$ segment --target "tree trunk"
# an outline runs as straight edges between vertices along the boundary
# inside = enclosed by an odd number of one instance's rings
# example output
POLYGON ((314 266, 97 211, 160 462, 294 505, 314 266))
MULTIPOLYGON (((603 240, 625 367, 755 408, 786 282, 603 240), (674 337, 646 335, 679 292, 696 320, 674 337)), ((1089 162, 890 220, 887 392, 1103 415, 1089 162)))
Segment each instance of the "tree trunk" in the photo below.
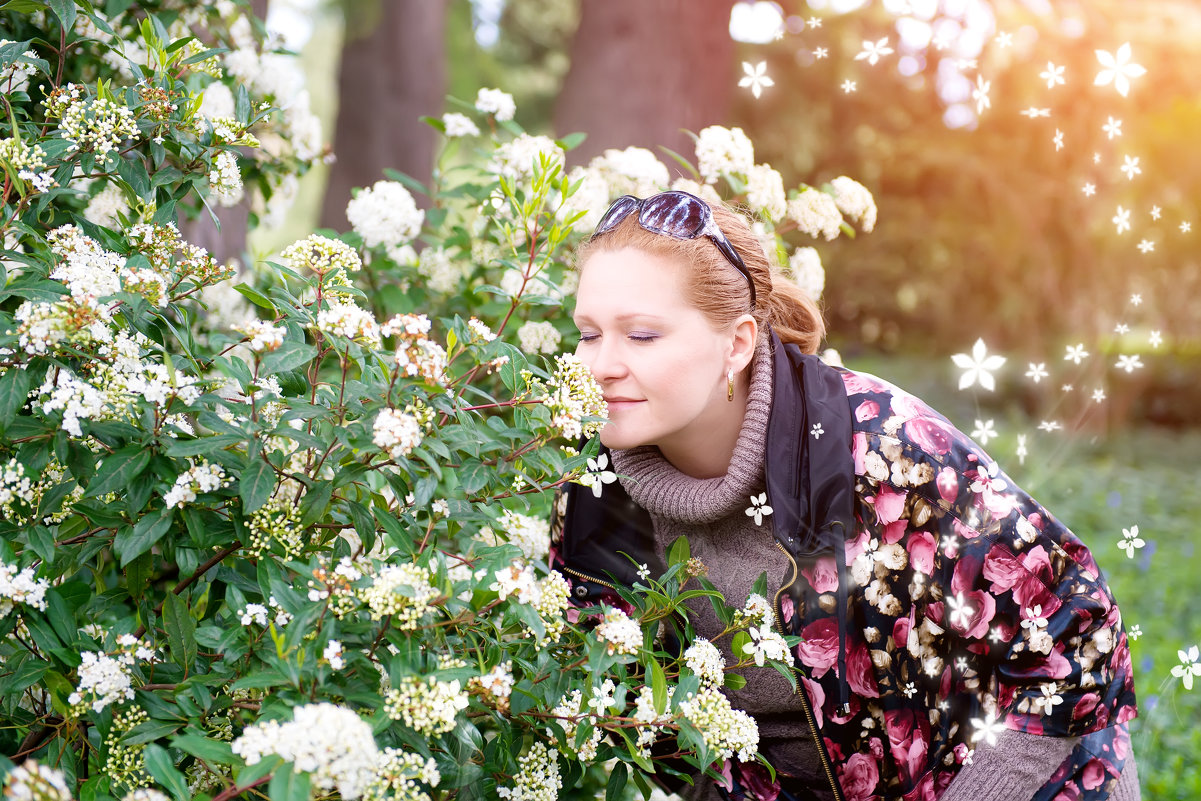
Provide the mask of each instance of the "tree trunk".
POLYGON ((585 161, 609 148, 635 145, 653 149, 661 145, 690 156, 693 142, 681 128, 695 132, 709 125, 726 123, 737 78, 733 68, 735 45, 728 31, 732 0, 583 0, 580 23, 572 45, 570 68, 556 107, 555 126, 560 135, 578 131, 587 131, 588 139, 570 154, 573 162, 585 161))
MULTIPOLYGON (((222 224, 219 231, 207 211, 202 210, 195 220, 179 219, 180 233, 186 241, 204 248, 220 263, 225 263, 234 258, 241 259, 246 248, 249 220, 249 208, 247 199, 232 208, 225 208, 212 204, 212 210, 222 224)), ((269 0, 251 0, 251 11, 257 19, 266 19, 269 0)))
POLYGON ((341 230, 349 226, 344 212, 354 187, 368 186, 384 177, 383 168, 394 168, 426 184, 431 177, 436 132, 418 120, 420 116, 440 114, 446 89, 445 34, 448 0, 346 0, 346 28, 338 85, 339 106, 333 142, 336 161, 331 167, 321 215, 321 225, 341 230))

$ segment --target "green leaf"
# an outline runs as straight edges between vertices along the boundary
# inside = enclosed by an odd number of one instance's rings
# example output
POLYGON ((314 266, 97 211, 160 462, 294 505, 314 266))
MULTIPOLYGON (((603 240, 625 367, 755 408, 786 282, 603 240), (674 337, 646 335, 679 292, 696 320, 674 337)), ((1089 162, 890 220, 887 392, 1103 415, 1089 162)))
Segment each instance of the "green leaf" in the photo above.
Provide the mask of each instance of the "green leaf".
POLYGON ((144 470, 149 463, 151 456, 150 450, 136 443, 119 450, 105 458, 98 468, 97 476, 89 483, 83 497, 86 499, 127 488, 134 478, 144 470))
POLYGON ((657 660, 651 659, 649 665, 651 676, 653 697, 656 713, 660 715, 665 711, 667 703, 667 689, 666 678, 662 667, 657 660))
POLYGON ((564 150, 573 150, 585 141, 587 134, 583 132, 575 132, 564 136, 556 141, 564 150))
POLYGON ((133 727, 121 740, 123 745, 137 745, 153 742, 176 731, 184 725, 184 721, 171 721, 151 720, 133 727))
POLYGON ((624 762, 618 761, 611 770, 606 788, 605 797, 605 801, 620 801, 623 797, 623 793, 627 783, 628 770, 624 762))
POLYGON ((254 288, 246 284, 236 284, 234 289, 256 305, 272 312, 277 312, 277 308, 273 302, 267 297, 254 288))
POLYGON ((0 427, 7 427, 7 423, 26 402, 31 384, 31 377, 27 370, 21 369, 9 369, 0 379, 0 427))
POLYGON ((237 761, 233 753, 229 743, 214 740, 198 735, 185 734, 172 737, 171 745, 191 755, 212 763, 231 765, 237 761))
POLYGON ((133 528, 126 526, 119 530, 114 541, 114 548, 120 559, 120 566, 124 567, 137 557, 146 552, 167 533, 174 518, 174 510, 166 506, 157 511, 142 516, 133 528))
POLYGON ((276 476, 273 468, 263 455, 259 454, 251 458, 242 473, 239 483, 239 489, 245 513, 253 512, 262 506, 270 496, 276 485, 276 476))
POLYGON ((271 801, 308 801, 310 789, 310 775, 306 773, 296 773, 290 763, 286 763, 282 769, 276 771, 272 777, 268 786, 268 795, 271 801))
POLYGON ((268 353, 263 357, 262 366, 262 375, 269 375, 295 369, 312 360, 317 354, 317 349, 313 346, 301 342, 285 341, 275 350, 268 353))
POLYGON ((190 670, 197 656, 197 644, 195 639, 196 621, 192 616, 185 600, 173 592, 169 592, 164 601, 162 613, 163 624, 167 634, 169 647, 173 660, 186 670, 190 670))
POLYGON ((63 31, 69 32, 73 28, 76 18, 76 5, 75 0, 47 0, 47 4, 59 19, 63 31))
POLYGON ((117 166, 118 175, 128 184, 138 197, 144 200, 152 199, 152 193, 150 177, 145 166, 139 158, 133 159, 119 159, 117 166))
POLYGON ((726 674, 724 683, 726 688, 733 690, 739 690, 746 686, 746 678, 739 674, 730 672, 726 674))
POLYGON ((687 562, 691 558, 689 542, 685 536, 681 535, 673 541, 669 549, 668 558, 668 567, 673 566, 679 563, 687 562))
POLYGON ((487 486, 489 480, 493 475, 493 470, 481 463, 479 459, 469 458, 464 460, 460 467, 455 471, 463 491, 468 496, 475 495, 487 486))
POLYGON ((191 795, 186 779, 175 767, 167 750, 158 744, 150 743, 144 748, 143 755, 146 769, 155 780, 162 786, 166 788, 177 801, 190 801, 191 795))

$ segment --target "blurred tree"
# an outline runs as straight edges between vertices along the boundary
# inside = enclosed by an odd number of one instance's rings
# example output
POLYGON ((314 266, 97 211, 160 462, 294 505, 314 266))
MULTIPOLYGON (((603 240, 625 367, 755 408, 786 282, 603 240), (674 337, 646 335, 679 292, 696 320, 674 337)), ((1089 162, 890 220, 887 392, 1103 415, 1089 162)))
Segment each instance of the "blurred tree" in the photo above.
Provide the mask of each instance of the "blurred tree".
POLYGON ((727 123, 736 79, 733 69, 735 45, 728 32, 733 0, 659 0, 649 3, 638 0, 585 0, 570 54, 570 65, 555 110, 555 130, 561 134, 585 130, 589 138, 570 155, 575 161, 586 160, 608 148, 666 146, 678 152, 691 152, 691 141, 683 130, 698 131, 710 124, 727 123))
POLYGON ((338 115, 332 144, 337 159, 330 171, 321 214, 321 225, 341 229, 349 227, 344 213, 353 187, 368 186, 382 178, 384 168, 394 168, 426 183, 431 177, 435 131, 419 121, 421 116, 440 114, 446 90, 446 25, 449 0, 342 0, 346 23, 338 85, 338 115))
MULTIPOLYGON (((225 263, 235 258, 241 259, 246 249, 249 217, 249 207, 247 200, 229 208, 212 208, 220 224, 220 228, 208 213, 203 212, 194 219, 180 218, 179 225, 182 235, 186 240, 204 248, 220 262, 225 263)), ((265 19, 268 9, 269 0, 249 0, 254 16, 257 20, 265 19)))

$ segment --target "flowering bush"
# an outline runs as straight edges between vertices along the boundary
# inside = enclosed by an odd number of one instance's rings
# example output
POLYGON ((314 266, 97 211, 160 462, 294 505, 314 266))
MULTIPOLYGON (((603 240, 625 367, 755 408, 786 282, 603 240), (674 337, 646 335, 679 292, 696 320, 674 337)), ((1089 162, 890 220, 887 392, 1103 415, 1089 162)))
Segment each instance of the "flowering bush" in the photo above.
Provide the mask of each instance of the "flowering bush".
MULTIPOLYGON (((680 542, 664 575, 618 591, 621 605, 569 610, 570 585, 546 566, 550 490, 575 480, 599 492, 614 480, 591 444, 579 452, 569 444, 594 433, 606 414, 598 388, 577 358, 556 352, 568 327, 560 308, 573 280, 567 257, 586 216, 618 193, 666 188, 668 169, 646 150, 610 151, 592 165, 564 174, 564 151, 574 143, 526 135, 512 123, 512 99, 495 89, 439 122, 449 148, 471 148, 461 167, 436 175, 425 213, 417 208, 411 181, 395 174, 358 193, 348 208, 351 233, 303 238, 243 280, 179 234, 178 216, 230 205, 248 191, 264 215, 322 149, 303 97, 240 4, 149 3, 106 17, 89 3, 30 1, 8 5, 0 20, 23 40, 0 44, 6 110, 0 296, 0 743, 6 795, 16 798, 228 799, 265 792, 272 798, 553 798, 557 788, 604 780, 618 796, 629 778, 644 791, 664 752, 700 771, 722 758, 754 759, 758 736, 752 719, 732 709, 719 688, 742 686, 744 669, 788 669, 789 645, 770 627, 770 608, 754 601, 743 614, 726 608, 680 542), (727 665, 714 645, 700 640, 681 655, 659 638, 662 621, 675 620, 689 636, 684 600, 707 595, 719 606, 739 662, 727 665)), ((718 181, 766 215, 762 235, 784 251, 774 226, 788 208, 779 175, 754 161, 746 138, 726 131, 725 142, 698 147, 707 194, 718 181)), ((854 187, 829 195, 850 218, 870 218, 854 187)))

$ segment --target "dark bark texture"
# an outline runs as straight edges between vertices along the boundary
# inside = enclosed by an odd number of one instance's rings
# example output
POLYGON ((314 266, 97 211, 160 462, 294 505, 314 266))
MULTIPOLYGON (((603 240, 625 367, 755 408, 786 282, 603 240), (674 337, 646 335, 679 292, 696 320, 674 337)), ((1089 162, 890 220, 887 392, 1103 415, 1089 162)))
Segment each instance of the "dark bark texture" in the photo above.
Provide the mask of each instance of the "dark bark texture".
POLYGON ((381 179, 385 168, 397 169, 427 184, 431 176, 436 133, 418 118, 441 113, 446 89, 445 34, 448 0, 346 0, 346 31, 338 82, 339 106, 333 140, 335 158, 323 202, 321 225, 344 231, 349 226, 344 212, 354 187, 368 186, 381 179))
POLYGON ((582 0, 580 24, 572 44, 571 63, 555 112, 555 129, 561 135, 577 131, 587 132, 588 139, 569 155, 573 163, 585 162, 606 149, 639 146, 654 149, 661 145, 690 156, 693 144, 682 128, 695 132, 709 125, 727 123, 737 76, 734 71, 735 45, 728 31, 732 0, 582 0))

